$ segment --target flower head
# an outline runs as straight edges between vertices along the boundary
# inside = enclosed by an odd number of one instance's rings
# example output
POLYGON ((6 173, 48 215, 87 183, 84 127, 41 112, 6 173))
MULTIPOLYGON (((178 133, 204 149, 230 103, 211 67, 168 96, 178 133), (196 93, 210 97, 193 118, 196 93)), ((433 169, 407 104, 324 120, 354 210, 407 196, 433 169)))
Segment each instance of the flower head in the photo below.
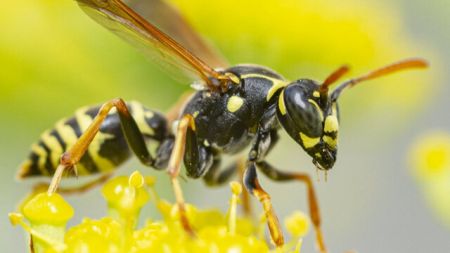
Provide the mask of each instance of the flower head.
POLYGON ((409 154, 410 166, 416 179, 421 185, 426 195, 427 199, 439 217, 450 227, 450 133, 443 131, 433 131, 418 138, 412 146, 409 154))
MULTIPOLYGON (((153 188, 155 182, 154 178, 142 176, 139 172, 133 172, 130 177, 117 177, 106 183, 102 190, 102 194, 108 204, 108 216, 98 219, 85 218, 81 223, 72 227, 66 231, 64 227, 73 214, 73 209, 60 195, 56 194, 41 193, 28 200, 22 211, 23 215, 19 213, 10 214, 11 224, 20 224, 31 234, 35 253, 62 252, 66 253, 75 252, 129 252, 133 253, 144 252, 240 252, 270 252, 271 245, 261 235, 261 226, 255 226, 249 218, 237 216, 237 208, 242 190, 242 185, 234 181, 230 184, 232 195, 228 212, 224 213, 218 210, 204 210, 192 205, 186 205, 188 219, 195 231, 195 238, 184 231, 179 221, 178 206, 160 199, 153 188), (148 220, 144 226, 140 228, 136 227, 141 208, 152 199, 163 218, 162 220, 148 220), (30 226, 23 220, 28 220, 30 226)), ((292 236, 292 241, 283 246, 273 250, 277 252, 298 252, 301 245, 301 238, 306 234, 309 222, 305 214, 298 212, 286 220, 286 225, 292 236)))

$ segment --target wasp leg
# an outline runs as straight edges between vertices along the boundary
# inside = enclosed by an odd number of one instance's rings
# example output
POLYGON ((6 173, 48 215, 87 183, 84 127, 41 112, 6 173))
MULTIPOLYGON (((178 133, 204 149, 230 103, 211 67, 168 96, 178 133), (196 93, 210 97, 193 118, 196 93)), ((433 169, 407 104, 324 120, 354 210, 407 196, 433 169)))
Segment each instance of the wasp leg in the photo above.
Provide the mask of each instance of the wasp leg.
POLYGON ((174 140, 173 136, 169 136, 164 140, 162 141, 157 150, 153 167, 154 168, 158 170, 162 170, 167 169, 169 160, 170 160, 170 156, 173 149, 174 144, 174 140))
POLYGON ((196 133, 192 128, 188 128, 186 132, 186 139, 184 159, 184 163, 186 168, 187 176, 194 178, 198 178, 202 176, 209 171, 212 166, 214 162, 214 158, 213 153, 209 148, 202 145, 198 143, 196 133))
POLYGON ((58 189, 58 192, 64 194, 74 194, 83 193, 99 185, 101 185, 111 178, 112 174, 113 173, 107 173, 95 179, 80 186, 73 187, 70 188, 66 187, 62 187, 58 189))
POLYGON ((285 172, 278 170, 268 163, 264 161, 257 163, 257 168, 266 175, 266 176, 275 181, 286 181, 297 180, 302 182, 306 184, 308 191, 308 196, 309 210, 311 218, 316 234, 317 246, 321 252, 327 252, 327 250, 324 241, 322 232, 320 227, 321 223, 320 209, 318 203, 314 189, 312 181, 309 175, 305 173, 301 173, 285 172))
POLYGON ((126 137, 128 143, 132 150, 143 164, 148 166, 152 166, 154 161, 147 149, 143 136, 136 123, 129 111, 125 103, 122 99, 118 98, 117 99, 113 99, 103 104, 98 113, 91 124, 72 147, 62 155, 59 165, 56 170, 49 187, 48 192, 51 193, 56 191, 59 185, 64 172, 67 169, 74 169, 76 174, 75 164, 81 160, 81 158, 98 132, 102 123, 106 118, 110 110, 115 107, 119 115, 122 129, 126 137))
POLYGON ((191 226, 187 218, 184 198, 183 195, 182 190, 177 177, 178 177, 180 170, 181 161, 184 156, 186 145, 186 138, 189 130, 191 135, 195 133, 195 124, 192 115, 186 114, 179 121, 177 130, 175 138, 174 146, 169 161, 168 172, 170 176, 175 196, 179 211, 180 219, 182 225, 185 231, 192 235, 194 234, 191 226))
POLYGON ((254 162, 260 161, 264 160, 265 156, 269 153, 278 141, 279 137, 277 132, 277 128, 278 122, 274 116, 276 113, 276 106, 272 106, 265 112, 259 124, 256 137, 254 142, 250 150, 248 160, 254 162))
MULTIPOLYGON (((62 194, 75 194, 84 193, 93 188, 106 182, 112 175, 112 173, 106 173, 92 180, 91 181, 79 186, 71 187, 60 187, 58 188, 58 192, 62 194)), ((48 183, 39 183, 34 186, 33 187, 33 193, 37 189, 44 189, 42 188, 48 189, 49 185, 48 183)))
MULTIPOLYGON (((202 179, 203 179, 206 184, 211 187, 219 186, 229 181, 229 180, 237 171, 239 175, 239 179, 242 183, 245 169, 245 159, 239 159, 223 169, 223 170, 220 169, 220 165, 221 161, 220 158, 216 157, 210 169, 206 173, 202 179)), ((250 217, 252 213, 251 209, 251 205, 248 191, 244 191, 242 194, 242 206, 244 213, 247 217, 250 217)))
MULTIPOLYGON (((279 140, 279 136, 276 128, 273 128, 274 123, 270 116, 273 112, 273 110, 269 110, 266 114, 267 116, 263 118, 259 127, 256 139, 251 148, 249 153, 248 160, 251 162, 256 162, 264 159, 265 157, 272 149, 279 140)), ((250 199, 248 193, 244 192, 242 199, 243 199, 243 206, 244 212, 247 216, 251 216, 252 213, 250 199)), ((245 161, 241 166, 239 171, 241 179, 243 178, 243 174, 245 169, 245 161)))
POLYGON ((213 164, 211 167, 204 176, 203 179, 204 181, 207 185, 212 187, 221 185, 229 181, 229 179, 233 176, 236 171, 238 167, 238 163, 236 162, 233 163, 222 170, 221 169, 220 164, 221 166, 221 161, 219 157, 215 157, 213 164))
MULTIPOLYGON (((249 217, 253 217, 250 195, 249 195, 248 191, 244 191, 243 190, 241 200, 242 198, 242 208, 245 216, 249 217)), ((244 175, 246 168, 246 160, 244 159, 239 159, 237 169, 239 177, 240 182, 243 182, 244 180, 244 175)))
POLYGON ((247 190, 258 199, 261 203, 263 207, 267 221, 272 240, 274 241, 277 246, 282 246, 284 243, 284 239, 280 224, 273 208, 271 201, 270 195, 266 192, 264 190, 261 186, 258 180, 255 166, 255 162, 249 162, 249 165, 244 174, 244 184, 247 190))

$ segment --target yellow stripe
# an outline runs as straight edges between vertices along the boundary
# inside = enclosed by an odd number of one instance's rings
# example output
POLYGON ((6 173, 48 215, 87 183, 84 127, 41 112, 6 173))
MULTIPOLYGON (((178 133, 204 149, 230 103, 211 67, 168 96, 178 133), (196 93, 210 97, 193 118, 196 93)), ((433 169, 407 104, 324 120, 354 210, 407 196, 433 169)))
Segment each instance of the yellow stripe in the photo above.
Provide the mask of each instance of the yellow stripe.
POLYGON ((93 120, 90 116, 86 114, 86 111, 90 108, 88 107, 81 107, 83 108, 79 108, 75 113, 75 118, 79 126, 82 133, 87 129, 92 122, 93 120))
POLYGON ((41 137, 42 142, 49 148, 50 152, 50 160, 54 168, 56 168, 59 164, 61 155, 62 155, 64 151, 61 146, 61 144, 60 144, 55 136, 50 135, 50 131, 46 131, 41 137))
POLYGON ((241 76, 241 79, 248 78, 262 78, 268 80, 272 82, 272 85, 268 92, 266 97, 266 101, 269 101, 278 90, 284 87, 288 84, 288 82, 280 79, 269 77, 265 75, 253 73, 249 74, 246 74, 241 76))
MULTIPOLYGON (((105 140, 114 138, 114 135, 110 134, 106 134, 99 131, 95 136, 86 152, 89 152, 89 154, 99 170, 102 171, 110 171, 114 168, 114 164, 110 161, 100 156, 100 150, 102 145, 105 140)), ((90 116, 85 113, 90 107, 83 107, 75 112, 75 117, 80 127, 81 132, 85 132, 86 130, 91 124, 93 120, 90 116)), ((80 174, 82 174, 81 170, 85 170, 84 174, 89 174, 88 170, 82 166, 78 166, 79 168, 80 174)), ((108 114, 116 113, 114 107, 108 114)))
POLYGON ((335 102, 332 106, 332 114, 326 117, 324 127, 324 131, 329 133, 334 132, 338 132, 339 128, 339 123, 337 117, 337 110, 335 102))
POLYGON ((339 126, 337 118, 335 115, 330 115, 326 117, 324 127, 324 131, 328 133, 335 132, 337 132, 339 130, 339 126))
MULTIPOLYGON (((113 163, 108 159, 100 156, 100 152, 102 144, 107 140, 116 137, 112 134, 101 133, 99 130, 93 140, 89 146, 87 151, 96 165, 100 171, 110 171, 115 167, 113 163)), ((79 125, 82 132, 86 131, 86 130, 94 120, 91 117, 85 113, 87 108, 82 108, 76 111, 76 119, 79 125)), ((115 113, 110 111, 109 114, 115 113)), ((87 175, 90 172, 86 171, 87 175)), ((83 167, 82 165, 78 167, 83 167)))
MULTIPOLYGON (((61 137, 66 144, 66 151, 72 147, 78 139, 74 130, 71 126, 65 124, 65 123, 68 119, 64 119, 59 121, 56 125, 55 129, 61 137)), ((88 175, 89 173, 85 167, 83 166, 77 165, 77 170, 79 175, 88 175)))
POLYGON ((310 148, 313 147, 320 142, 320 137, 310 137, 306 135, 301 132, 299 134, 304 147, 306 148, 310 148))
POLYGON ((32 152, 33 152, 38 155, 39 158, 38 163, 38 167, 41 172, 42 175, 49 175, 49 174, 45 167, 45 162, 47 158, 48 154, 45 149, 36 143, 34 143, 31 147, 32 152))
POLYGON ((30 173, 31 167, 33 163, 30 159, 27 159, 21 164, 18 172, 16 175, 17 179, 22 179, 26 177, 30 173))
POLYGON ((140 131, 144 134, 150 135, 154 135, 154 131, 147 123, 146 118, 150 118, 154 116, 155 115, 151 112, 145 112, 142 104, 141 104, 137 102, 133 101, 129 103, 131 107, 132 111, 132 115, 137 124, 140 131))
POLYGON ((286 113, 286 108, 284 100, 284 92, 282 91, 279 97, 279 99, 278 106, 280 111, 282 115, 285 115, 286 113))
POLYGON ((336 149, 337 143, 337 139, 333 139, 332 137, 325 135, 323 137, 323 141, 327 143, 330 147, 334 149, 335 147, 336 149))

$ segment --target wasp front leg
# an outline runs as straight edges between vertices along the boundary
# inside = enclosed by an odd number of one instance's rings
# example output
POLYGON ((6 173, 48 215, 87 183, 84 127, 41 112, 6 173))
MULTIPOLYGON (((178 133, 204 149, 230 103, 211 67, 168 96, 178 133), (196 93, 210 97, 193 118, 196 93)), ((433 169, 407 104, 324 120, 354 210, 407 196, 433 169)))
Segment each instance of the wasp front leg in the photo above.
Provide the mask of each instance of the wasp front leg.
POLYGON ((195 122, 193 116, 189 114, 186 114, 179 120, 173 148, 169 161, 168 172, 170 176, 175 196, 179 211, 180 220, 184 229, 192 235, 194 232, 187 218, 184 197, 178 179, 182 159, 184 158, 184 162, 186 167, 187 173, 189 177, 197 178, 205 174, 212 165, 214 160, 212 152, 206 147, 198 143, 196 132, 195 122))
POLYGON ((257 132, 256 138, 250 150, 248 160, 254 162, 259 161, 264 159, 265 157, 275 145, 278 141, 279 137, 276 129, 278 124, 275 115, 276 111, 274 106, 270 107, 264 114, 260 122, 257 132))
MULTIPOLYGON (((304 173, 293 173, 283 172, 275 168, 265 161, 264 160, 266 156, 278 141, 279 137, 276 129, 274 129, 267 131, 265 126, 270 126, 267 124, 261 124, 258 134, 249 154, 249 161, 254 163, 258 169, 262 171, 266 176, 275 181, 283 181, 296 180, 306 184, 308 192, 308 198, 309 210, 316 234, 317 245, 320 252, 327 252, 320 225, 321 223, 320 211, 312 181, 308 175, 304 173)), ((273 215, 272 221, 273 225, 269 223, 271 222, 268 218, 269 228, 277 225, 275 213, 269 209, 272 207, 266 207, 265 210, 266 215, 273 215)), ((257 191, 256 192, 250 188, 249 191, 259 199, 266 194, 263 190, 257 191)), ((255 185, 259 186, 259 183, 252 183, 255 185)), ((255 179, 257 182, 256 171, 255 173, 255 179)))
POLYGON ((312 181, 309 175, 305 173, 284 172, 274 167, 270 164, 264 161, 261 161, 256 163, 257 168, 266 175, 266 176, 275 181, 290 181, 295 180, 299 181, 303 183, 307 186, 307 192, 309 207, 310 216, 315 229, 316 235, 317 246, 320 252, 327 252, 323 236, 321 229, 321 220, 320 211, 317 199, 312 181))
POLYGON ((262 188, 258 180, 257 174, 254 162, 249 162, 246 170, 244 174, 244 184, 247 190, 260 201, 263 207, 265 215, 271 236, 272 239, 277 246, 282 246, 284 243, 284 239, 283 235, 282 230, 272 204, 270 195, 262 188))
POLYGON ((250 161, 255 162, 257 168, 266 175, 266 176, 275 181, 289 181, 296 180, 304 183, 307 187, 307 191, 309 210, 310 215, 316 234, 316 240, 320 252, 327 252, 321 229, 321 219, 319 206, 312 181, 308 174, 304 173, 294 173, 281 171, 275 168, 264 160, 265 155, 274 147, 279 138, 276 130, 272 130, 268 132, 264 131, 260 131, 250 152, 249 159, 250 161))

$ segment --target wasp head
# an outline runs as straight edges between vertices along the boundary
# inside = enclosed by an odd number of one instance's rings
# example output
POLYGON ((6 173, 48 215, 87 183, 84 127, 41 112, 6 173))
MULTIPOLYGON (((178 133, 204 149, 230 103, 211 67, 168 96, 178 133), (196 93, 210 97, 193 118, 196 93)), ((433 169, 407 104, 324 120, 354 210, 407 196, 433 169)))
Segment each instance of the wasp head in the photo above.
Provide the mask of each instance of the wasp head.
POLYGON ((283 127, 294 140, 313 158, 313 162, 318 169, 325 170, 331 169, 335 163, 337 151, 337 141, 339 125, 338 114, 338 107, 336 101, 331 101, 326 94, 321 91, 321 85, 309 79, 300 79, 290 84, 280 92, 277 109, 277 116, 283 127))
POLYGON ((354 86, 362 82, 377 78, 403 70, 418 68, 425 68, 428 66, 427 62, 421 59, 407 59, 374 70, 355 78, 350 79, 342 83, 329 94, 328 91, 329 86, 335 82, 350 70, 346 65, 339 68, 327 77, 324 82, 320 84, 308 79, 301 79, 293 82, 286 86, 280 93, 277 108, 277 116, 283 127, 294 140, 301 145, 304 150, 313 158, 313 162, 318 169, 325 170, 331 169, 335 163, 337 151, 337 141, 339 126, 338 106, 337 101, 343 90, 354 86))

